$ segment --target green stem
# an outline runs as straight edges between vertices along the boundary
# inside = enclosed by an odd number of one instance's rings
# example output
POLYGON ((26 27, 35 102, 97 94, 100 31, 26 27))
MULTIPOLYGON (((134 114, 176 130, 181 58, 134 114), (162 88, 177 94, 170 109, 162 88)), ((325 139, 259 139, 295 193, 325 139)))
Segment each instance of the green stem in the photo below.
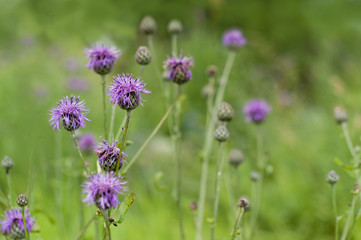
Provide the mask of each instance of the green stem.
POLYGON ((349 133, 347 126, 347 122, 343 122, 341 126, 342 126, 343 131, 346 142, 350 152, 355 162, 358 159, 355 149, 353 146, 349 133))
POLYGON ((117 134, 115 138, 115 140, 118 140, 120 138, 123 128, 124 125, 126 121, 126 115, 125 115, 121 123, 117 132, 117 134))
POLYGON ((173 56, 177 56, 177 34, 172 34, 172 52, 173 56))
MULTIPOLYGON (((91 223, 93 221, 94 221, 97 215, 98 214, 94 214, 91 218, 82 228, 80 232, 75 239, 75 240, 79 240, 83 235, 91 223)), ((98 240, 98 239, 97 235, 95 239, 98 240)))
POLYGON ((102 87, 103 103, 103 108, 104 124, 104 135, 105 139, 108 139, 107 134, 107 123, 106 125, 107 120, 105 119, 107 119, 106 114, 106 105, 105 98, 106 86, 105 75, 101 75, 102 83, 102 87))
MULTIPOLYGON (((120 149, 120 153, 121 155, 125 147, 126 139, 128 131, 130 119, 131 118, 131 114, 132 110, 127 110, 126 119, 124 130, 121 143, 119 149, 120 149)), ((120 161, 120 157, 118 161, 117 160, 116 169, 116 174, 118 174, 120 161)))
POLYGON ((342 240, 346 240, 348 236, 349 232, 350 225, 354 214, 354 211, 356 204, 358 196, 358 194, 355 194, 353 197, 351 205, 351 208, 349 209, 348 216, 346 220, 345 226, 344 226, 342 234, 340 239, 342 240))
POLYGON ((216 117, 217 107, 223 99, 224 94, 227 83, 229 76, 234 60, 235 56, 235 52, 230 52, 222 75, 221 80, 220 78, 219 86, 216 97, 215 102, 212 109, 211 118, 207 127, 206 135, 203 150, 203 160, 202 165, 200 185, 199 206, 198 211, 197 224, 198 228, 196 232, 196 240, 202 240, 202 230, 204 214, 204 209, 206 194, 206 189, 208 169, 210 152, 212 146, 213 134, 216 122, 216 117))
POLYGON ((88 175, 90 174, 85 162, 84 158, 79 147, 78 142, 76 138, 75 133, 76 132, 72 131, 71 132, 73 139, 73 140, 75 144, 81 159, 83 163, 85 169, 88 175))
POLYGON ((241 221, 244 211, 244 208, 240 208, 238 209, 237 218, 234 225, 231 235, 231 240, 234 240, 237 234, 237 230, 241 221))
POLYGON ((141 65, 139 78, 141 79, 143 75, 145 67, 145 65, 141 65))
POLYGON ((98 218, 94 219, 95 234, 95 240, 99 240, 99 229, 98 225, 99 221, 98 223, 98 218))
POLYGON ((11 191, 11 179, 10 172, 6 173, 7 178, 8 192, 8 200, 11 204, 12 200, 11 191))
POLYGON ((170 107, 169 107, 167 111, 158 124, 146 140, 143 144, 138 150, 136 154, 134 156, 129 162, 125 168, 123 172, 123 175, 127 173, 129 169, 134 163, 135 161, 143 151, 147 145, 148 145, 151 140, 159 130, 171 112, 177 101, 178 101, 179 95, 178 93, 174 100, 170 107))
POLYGON ((222 174, 224 162, 224 156, 222 147, 222 143, 220 141, 218 149, 218 154, 217 161, 219 161, 218 168, 216 176, 216 182, 215 187, 216 185, 215 192, 215 197, 213 213, 213 223, 211 226, 211 239, 214 240, 215 238, 215 228, 217 221, 218 208, 219 204, 219 199, 221 186, 222 174))
POLYGON ((110 240, 111 240, 111 235, 110 224, 108 214, 109 213, 105 210, 103 210, 102 213, 104 218, 105 228, 105 234, 107 238, 105 239, 110 240))
POLYGON ((24 228, 25 233, 26 237, 27 240, 30 240, 29 234, 27 230, 27 227, 25 218, 25 214, 24 210, 25 211, 24 207, 21 208, 22 216, 22 217, 24 228))
POLYGON ((163 81, 162 77, 158 68, 159 65, 158 60, 154 46, 153 41, 153 36, 151 35, 147 35, 147 39, 148 45, 150 49, 152 56, 152 57, 154 64, 153 64, 155 72, 157 76, 157 77, 160 81, 160 85, 162 90, 163 90, 163 81))
POLYGON ((206 121, 206 127, 207 125, 208 127, 211 116, 213 107, 214 95, 214 81, 215 81, 214 77, 210 77, 209 80, 208 85, 211 90, 209 95, 207 97, 207 104, 206 121))
POLYGON ((338 216, 337 212, 336 195, 335 184, 333 184, 332 187, 332 202, 333 208, 335 219, 335 240, 338 240, 338 216))
POLYGON ((109 136, 108 141, 110 141, 112 136, 112 134, 114 138, 113 131, 114 126, 115 112, 117 107, 116 103, 115 106, 114 104, 112 108, 111 119, 110 124, 110 128, 108 136, 109 136))

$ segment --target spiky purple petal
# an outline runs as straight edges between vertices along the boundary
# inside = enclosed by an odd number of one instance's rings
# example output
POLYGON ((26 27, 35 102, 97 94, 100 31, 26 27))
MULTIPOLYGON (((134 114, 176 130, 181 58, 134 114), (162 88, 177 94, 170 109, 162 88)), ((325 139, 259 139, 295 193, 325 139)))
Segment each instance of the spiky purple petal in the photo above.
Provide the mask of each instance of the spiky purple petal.
MULTIPOLYGON (((19 228, 23 231, 24 231, 24 226, 22 218, 22 213, 20 209, 18 208, 12 208, 8 210, 7 210, 3 216, 3 218, 0 222, 1 228, 1 232, 4 234, 9 234, 13 224, 18 224, 19 228)), ((30 232, 33 230, 33 226, 36 221, 33 217, 32 219, 29 209, 25 209, 25 220, 28 232, 30 232)))
POLYGON ((246 116, 246 121, 251 121, 257 123, 261 123, 266 117, 271 110, 271 108, 264 99, 255 99, 246 103, 246 104, 244 107, 243 112, 246 116))
POLYGON ((172 57, 168 57, 168 58, 164 63, 163 67, 168 70, 168 78, 175 82, 179 84, 182 84, 192 79, 192 73, 190 69, 194 64, 192 57, 183 57, 181 53, 178 57, 174 56, 172 57))
POLYGON ((242 33, 239 29, 230 29, 223 34, 223 44, 228 48, 232 50, 236 50, 246 44, 246 40, 242 33))

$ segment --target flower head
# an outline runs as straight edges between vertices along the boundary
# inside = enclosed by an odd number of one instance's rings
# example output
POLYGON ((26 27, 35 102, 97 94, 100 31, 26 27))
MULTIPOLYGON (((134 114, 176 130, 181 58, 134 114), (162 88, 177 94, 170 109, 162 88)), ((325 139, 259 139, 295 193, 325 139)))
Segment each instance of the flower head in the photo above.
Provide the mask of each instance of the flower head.
POLYGON ((192 73, 190 69, 191 66, 193 66, 193 59, 190 57, 182 57, 181 53, 178 58, 174 56, 164 61, 164 68, 168 70, 168 78, 172 80, 174 82, 178 84, 182 84, 192 79, 192 73))
POLYGON ((87 112, 84 101, 80 101, 79 98, 72 95, 70 98, 67 96, 62 99, 58 102, 58 107, 54 107, 51 111, 50 125, 55 129, 58 129, 60 132, 60 122, 62 119, 63 126, 66 130, 71 131, 78 129, 80 127, 86 127, 85 121, 91 121, 87 118, 86 118, 83 112, 87 112))
MULTIPOLYGON (((18 208, 12 208, 8 210, 7 210, 3 216, 3 218, 0 222, 1 228, 1 232, 6 235, 10 234, 11 238, 14 233, 22 234, 25 238, 24 226, 22 218, 22 213, 20 209, 18 208)), ((28 231, 31 232, 33 228, 33 226, 36 220, 33 218, 31 216, 29 209, 25 209, 25 218, 26 226, 28 231)))
POLYGON ((142 93, 149 93, 151 92, 144 88, 146 84, 139 79, 134 78, 134 76, 129 74, 124 74, 119 75, 113 77, 114 82, 113 82, 111 87, 108 89, 110 97, 110 101, 114 104, 118 104, 122 109, 127 110, 132 110, 136 108, 139 104, 143 105, 141 101, 142 99, 140 95, 142 93))
POLYGON ((79 146, 80 150, 85 151, 83 152, 89 153, 93 152, 94 148, 95 148, 96 144, 95 136, 93 134, 89 133, 85 133, 79 137, 79 146))
POLYGON ((118 59, 120 55, 120 51, 113 47, 104 46, 103 44, 97 44, 92 47, 93 48, 88 48, 84 51, 89 59, 89 61, 86 66, 90 69, 92 69, 97 73, 101 75, 105 75, 111 72, 113 66, 116 59, 118 59))
POLYGON ((271 108, 267 103, 267 102, 262 99, 254 99, 256 100, 252 100, 247 103, 246 104, 243 110, 243 112, 246 116, 246 121, 251 121, 255 123, 259 123, 263 122, 263 121, 271 110, 271 108))
POLYGON ((239 29, 230 29, 223 34, 223 44, 229 49, 235 51, 233 50, 237 50, 244 45, 245 45, 246 41, 246 40, 242 33, 239 29))
POLYGON ((116 165, 118 164, 118 169, 122 168, 123 162, 124 160, 127 155, 123 152, 120 156, 120 150, 117 146, 117 142, 113 142, 110 146, 109 144, 106 140, 102 139, 102 142, 95 152, 98 157, 98 161, 101 168, 107 172, 112 171, 116 171, 116 165), (116 162, 118 162, 119 159, 119 164, 116 162))
POLYGON ((99 208, 104 210, 111 208, 116 208, 119 203, 120 203, 118 199, 118 194, 123 194, 124 191, 127 190, 124 186, 126 183, 126 181, 123 181, 119 174, 118 176, 113 172, 106 173, 97 173, 89 176, 89 179, 82 186, 84 187, 83 192, 87 194, 83 202, 88 202, 88 205, 95 204, 99 208))

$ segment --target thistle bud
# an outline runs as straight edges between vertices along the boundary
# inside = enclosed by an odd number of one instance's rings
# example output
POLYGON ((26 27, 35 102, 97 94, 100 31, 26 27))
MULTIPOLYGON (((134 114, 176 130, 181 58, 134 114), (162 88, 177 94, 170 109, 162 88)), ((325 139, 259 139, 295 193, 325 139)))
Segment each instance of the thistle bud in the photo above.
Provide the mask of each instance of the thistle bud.
POLYGON ((146 47, 144 46, 140 46, 137 51, 135 57, 136 62, 141 65, 146 65, 150 63, 152 58, 150 50, 146 47))
POLYGON ((168 32, 171 34, 178 34, 182 32, 183 31, 183 27, 181 22, 179 20, 175 19, 174 19, 170 21, 168 25, 168 32))
POLYGON ((217 112, 217 116, 220 121, 227 122, 231 120, 234 116, 234 111, 231 105, 226 102, 222 102, 218 107, 217 112))
POLYGON ((157 24, 154 18, 150 16, 145 16, 141 21, 139 27, 140 31, 145 34, 148 35, 154 34, 156 32, 157 28, 157 24))
POLYGON ((249 200, 247 198, 243 197, 239 199, 238 202, 238 206, 239 208, 243 208, 244 209, 249 207, 249 200))
POLYGON ((2 168, 4 168, 7 175, 9 173, 10 169, 14 166, 14 162, 13 161, 10 157, 6 156, 5 156, 2 161, 1 164, 2 168))
POLYGON ((25 231, 20 228, 20 224, 19 223, 14 221, 14 222, 11 226, 11 228, 9 234, 9 235, 11 239, 24 239, 26 237, 25 232, 25 231))
POLYGON ((339 177, 337 173, 336 172, 332 170, 332 171, 329 172, 326 177, 326 181, 330 184, 333 185, 339 181, 339 177))
POLYGON ((334 117, 336 121, 339 124, 343 124, 341 123, 347 122, 348 118, 347 114, 344 108, 339 106, 336 106, 334 109, 334 117))
POLYGON ((229 163, 235 167, 237 168, 244 160, 244 157, 241 151, 237 149, 234 149, 230 152, 229 157, 229 163))
POLYGON ((24 207, 28 205, 28 201, 27 197, 23 194, 20 194, 18 197, 16 202, 18 206, 23 208, 24 207))
POLYGON ((208 66, 207 71, 206 71, 208 76, 211 77, 215 77, 217 73, 217 67, 213 65, 209 65, 211 66, 208 66))
POLYGON ((229 133, 226 127, 226 126, 223 125, 219 125, 214 134, 215 139, 220 142, 222 142, 226 141, 229 137, 229 133))
POLYGON ((252 171, 250 175, 250 177, 251 181, 256 182, 260 179, 260 174, 256 171, 252 171))

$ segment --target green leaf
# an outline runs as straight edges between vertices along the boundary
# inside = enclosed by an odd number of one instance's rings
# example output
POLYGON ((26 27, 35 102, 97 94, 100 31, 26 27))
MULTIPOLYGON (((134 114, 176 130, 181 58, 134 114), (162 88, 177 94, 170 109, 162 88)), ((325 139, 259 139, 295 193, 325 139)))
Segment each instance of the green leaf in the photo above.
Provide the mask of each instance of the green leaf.
POLYGON ((339 158, 335 158, 334 161, 338 166, 346 170, 354 170, 359 168, 357 167, 356 167, 344 164, 339 158))
POLYGON ((127 196, 121 204, 119 208, 119 212, 120 212, 118 223, 122 223, 124 221, 124 217, 129 209, 130 207, 133 203, 135 199, 135 194, 132 192, 127 195, 127 196))

